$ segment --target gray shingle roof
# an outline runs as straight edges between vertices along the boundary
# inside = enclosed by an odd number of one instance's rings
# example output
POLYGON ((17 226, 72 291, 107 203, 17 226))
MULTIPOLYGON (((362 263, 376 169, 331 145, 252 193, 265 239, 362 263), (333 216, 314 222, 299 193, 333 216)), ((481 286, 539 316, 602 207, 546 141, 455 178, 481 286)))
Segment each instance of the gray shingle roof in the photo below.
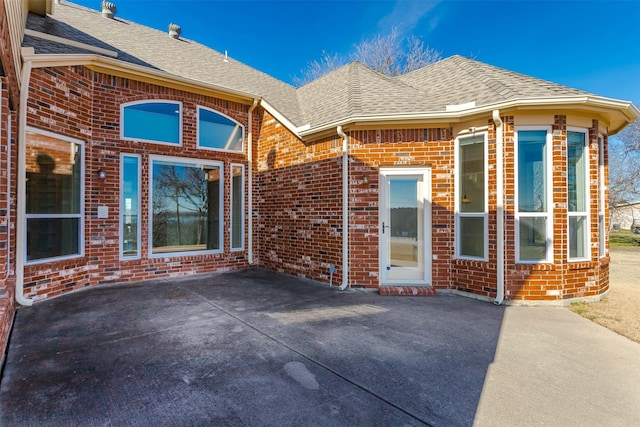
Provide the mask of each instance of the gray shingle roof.
MULTIPOLYGON (((178 76, 263 97, 295 126, 311 125, 311 129, 350 118, 445 112, 448 106, 475 102, 476 107, 507 101, 537 98, 558 98, 589 94, 585 92, 495 67, 459 56, 453 56, 402 76, 392 77, 378 73, 357 62, 350 63, 298 89, 255 69, 234 60, 224 61, 224 55, 206 46, 187 39, 172 39, 167 33, 117 18, 112 20, 103 18, 99 11, 85 8, 66 1, 56 6, 54 15, 46 17, 30 14, 27 23, 29 29, 118 52, 118 60, 163 71, 178 76)), ((69 54, 93 52, 53 41, 27 35, 22 45, 33 47, 37 53, 69 54)))
MULTIPOLYGON (((164 32, 121 19, 105 19, 99 11, 85 8, 66 1, 56 5, 54 15, 46 17, 30 14, 27 21, 27 29, 45 33, 117 52, 119 60, 149 67, 182 77, 264 97, 285 116, 294 123, 302 122, 295 87, 230 58, 227 63, 223 54, 196 42, 184 38, 174 39, 164 32)), ((26 36, 22 46, 34 47, 36 53, 94 53, 74 47, 34 37, 26 36)))

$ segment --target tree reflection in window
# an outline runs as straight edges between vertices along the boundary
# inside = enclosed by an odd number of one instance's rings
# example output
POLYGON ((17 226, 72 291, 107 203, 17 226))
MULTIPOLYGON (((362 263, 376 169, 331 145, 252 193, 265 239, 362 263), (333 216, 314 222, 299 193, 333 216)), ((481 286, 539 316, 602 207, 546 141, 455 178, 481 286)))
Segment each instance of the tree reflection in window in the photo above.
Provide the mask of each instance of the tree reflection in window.
POLYGON ((171 161, 155 159, 152 163, 152 254, 162 253, 196 251, 213 251, 221 249, 221 200, 222 170, 221 165, 171 161))

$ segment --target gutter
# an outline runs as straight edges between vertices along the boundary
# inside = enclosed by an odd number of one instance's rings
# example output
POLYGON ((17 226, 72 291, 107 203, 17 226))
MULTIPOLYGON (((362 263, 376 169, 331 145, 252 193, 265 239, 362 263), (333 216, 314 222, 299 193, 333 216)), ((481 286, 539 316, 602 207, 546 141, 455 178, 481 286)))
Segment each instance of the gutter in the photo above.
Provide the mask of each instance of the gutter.
POLYGON ((17 193, 16 244, 16 272, 15 300, 19 304, 25 306, 31 306, 34 301, 24 297, 24 270, 26 251, 25 245, 26 227, 25 213, 26 209, 26 205, 23 199, 26 192, 26 131, 28 90, 29 86, 32 67, 32 61, 26 58, 22 68, 22 73, 20 93, 19 119, 18 140, 17 181, 17 193))
POLYGON ((248 162, 248 261, 249 265, 253 265, 254 262, 253 257, 253 128, 252 124, 253 118, 252 113, 258 105, 259 101, 256 97, 253 102, 248 111, 248 133, 247 138, 248 148, 247 152, 248 162))
POLYGON ((497 276, 495 305, 501 305, 504 301, 506 284, 505 283, 505 236, 504 225, 505 221, 504 214, 504 181, 503 150, 503 122, 500 117, 500 111, 496 108, 492 113, 492 118, 495 125, 496 135, 496 178, 497 182, 496 187, 496 205, 497 229, 496 244, 497 242, 496 268, 497 276))
POLYGON ((344 132, 341 126, 337 126, 336 130, 338 135, 342 138, 343 143, 342 150, 342 185, 343 189, 342 196, 342 238, 342 251, 343 257, 342 261, 343 269, 343 278, 342 283, 338 288, 343 291, 348 287, 349 265, 349 235, 348 230, 349 220, 348 216, 349 212, 348 205, 348 191, 349 193, 348 180, 349 176, 348 169, 348 137, 344 132))

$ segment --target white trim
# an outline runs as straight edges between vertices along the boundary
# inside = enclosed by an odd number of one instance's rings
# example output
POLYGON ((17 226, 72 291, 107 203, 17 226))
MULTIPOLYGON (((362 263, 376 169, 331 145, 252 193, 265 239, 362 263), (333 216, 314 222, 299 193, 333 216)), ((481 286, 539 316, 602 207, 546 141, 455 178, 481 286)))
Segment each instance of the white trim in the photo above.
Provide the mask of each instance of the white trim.
POLYGON ((120 152, 120 164, 119 185, 120 197, 119 195, 120 208, 118 216, 119 230, 119 260, 122 261, 136 260, 141 258, 141 248, 142 244, 141 235, 141 224, 142 214, 141 210, 142 194, 142 159, 141 155, 124 152, 120 152), (124 234, 123 225, 123 215, 125 211, 124 204, 124 157, 137 158, 137 205, 138 209, 137 218, 137 229, 136 231, 137 241, 136 256, 124 256, 123 240, 124 234))
POLYGON ((572 262, 591 261, 591 221, 590 208, 591 204, 590 189, 591 189, 590 178, 591 165, 590 158, 590 134, 588 129, 575 127, 567 127, 566 131, 567 161, 567 184, 566 193, 568 197, 568 185, 569 181, 568 170, 568 146, 569 132, 584 134, 584 178, 584 211, 570 211, 568 203, 567 204, 567 261, 572 262), (570 224, 571 218, 585 218, 584 241, 583 249, 585 256, 572 258, 570 255, 570 233, 571 235, 570 224))
POLYGON ((379 242, 378 246, 379 252, 379 286, 404 284, 408 285, 427 286, 432 286, 432 233, 431 229, 432 225, 432 171, 431 167, 425 166, 417 166, 413 167, 381 167, 379 170, 380 177, 379 194, 379 242), (424 247, 423 248, 423 275, 422 279, 416 280, 410 279, 392 280, 386 279, 386 275, 384 261, 386 259, 387 249, 383 243, 386 238, 382 234, 383 226, 382 222, 386 218, 386 214, 383 210, 388 209, 388 190, 386 185, 387 179, 387 175, 396 176, 401 176, 405 175, 414 176, 422 176, 422 192, 423 216, 422 220, 424 247))
POLYGON ((245 186, 246 182, 245 177, 245 165, 240 163, 231 163, 229 177, 230 175, 230 216, 229 225, 230 247, 230 251, 243 251, 245 248, 244 240, 245 240, 245 186), (233 171, 234 167, 241 167, 241 172, 240 176, 242 180, 241 185, 242 191, 240 196, 241 200, 240 212, 241 214, 240 222, 241 232, 241 244, 238 248, 233 246, 233 215, 234 213, 233 208, 234 194, 233 187, 234 189, 233 180, 234 176, 233 171))
POLYGON ((224 192, 225 188, 224 183, 224 161, 219 161, 207 160, 169 156, 157 155, 149 155, 148 174, 149 178, 148 199, 148 232, 147 236, 148 244, 148 258, 164 258, 216 254, 224 252, 224 192), (218 229, 219 249, 188 251, 163 252, 153 253, 153 211, 152 207, 153 199, 153 167, 154 161, 160 161, 207 166, 211 166, 218 167, 220 172, 219 187, 220 185, 219 194, 218 206, 219 212, 218 229))
POLYGON ((515 255, 517 264, 530 264, 553 263, 553 258, 554 241, 553 228, 554 207, 553 204, 553 147, 552 130, 551 126, 516 126, 514 130, 514 180, 515 184, 514 193, 514 203, 515 255), (546 165, 545 175, 546 183, 545 189, 547 212, 519 212, 519 150, 518 131, 546 131, 545 161, 546 165), (520 258, 520 217, 533 218, 538 217, 547 219, 546 224, 546 243, 545 258, 538 260, 520 258))
POLYGON ((455 257, 459 259, 481 261, 488 261, 489 257, 488 251, 489 246, 488 225, 489 194, 488 177, 488 133, 487 131, 455 137, 454 156, 454 183, 455 205, 454 209, 455 215, 455 257), (484 159, 483 164, 484 171, 483 175, 484 197, 484 203, 483 212, 470 212, 464 213, 460 212, 461 177, 459 157, 460 151, 460 141, 471 138, 475 138, 482 135, 483 141, 483 155, 484 159), (468 218, 476 217, 483 218, 483 242, 484 246, 483 250, 484 256, 480 257, 465 255, 460 254, 461 249, 460 244, 461 237, 460 232, 460 221, 461 217, 468 218))
POLYGON ((199 149, 210 150, 219 152, 236 153, 244 153, 245 143, 245 127, 240 123, 229 116, 217 110, 199 105, 196 105, 196 144, 199 149), (231 121, 237 125, 241 130, 241 135, 242 145, 240 150, 227 149, 223 148, 209 147, 200 145, 200 110, 206 110, 221 116, 231 121))
POLYGON ((606 225, 606 202, 605 198, 606 194, 606 187, 604 153, 604 135, 599 133, 597 138, 598 144, 598 220, 599 258, 604 258, 608 252, 607 250, 606 243, 608 240, 608 231, 606 225))
POLYGON ((120 105, 120 126, 119 133, 121 140, 128 141, 150 143, 175 147, 181 147, 183 144, 183 105, 181 101, 178 101, 166 99, 144 99, 146 100, 141 100, 124 103, 120 105), (135 105, 148 104, 154 104, 152 103, 160 104, 162 103, 178 105, 179 111, 178 119, 179 139, 178 143, 130 137, 124 135, 125 122, 124 117, 124 112, 125 108, 135 105))
MULTIPOLYGON (((85 182, 86 175, 85 170, 85 145, 84 141, 74 138, 29 126, 26 126, 24 147, 27 148, 26 133, 34 133, 53 138, 69 143, 79 145, 81 152, 79 157, 80 161, 80 167, 79 212, 72 214, 30 214, 26 213, 26 185, 22 194, 18 194, 19 204, 22 203, 24 207, 24 225, 21 238, 24 242, 23 253, 24 265, 33 265, 56 262, 71 259, 80 258, 85 255, 85 182), (29 218, 56 219, 67 219, 78 218, 78 253, 55 257, 51 257, 34 260, 27 260, 28 249, 27 232, 27 222, 29 218)), ((26 180, 26 162, 24 170, 25 174, 22 180, 26 180)))
POLYGON ((29 29, 24 29, 24 36, 30 36, 45 40, 51 41, 62 44, 87 50, 89 51, 116 58, 118 57, 118 53, 116 51, 105 49, 73 40, 64 38, 41 32, 29 29))

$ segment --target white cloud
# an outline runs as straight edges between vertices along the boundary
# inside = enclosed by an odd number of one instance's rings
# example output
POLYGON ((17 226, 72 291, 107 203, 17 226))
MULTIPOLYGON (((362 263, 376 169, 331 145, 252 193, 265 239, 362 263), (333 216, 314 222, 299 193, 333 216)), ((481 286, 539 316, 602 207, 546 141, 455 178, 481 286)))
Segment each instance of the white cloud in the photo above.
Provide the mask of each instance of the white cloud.
POLYGON ((396 0, 392 12, 378 21, 378 26, 382 32, 393 27, 397 27, 401 35, 410 35, 418 25, 427 17, 429 18, 423 28, 431 32, 438 24, 438 15, 431 13, 443 0, 396 0))

